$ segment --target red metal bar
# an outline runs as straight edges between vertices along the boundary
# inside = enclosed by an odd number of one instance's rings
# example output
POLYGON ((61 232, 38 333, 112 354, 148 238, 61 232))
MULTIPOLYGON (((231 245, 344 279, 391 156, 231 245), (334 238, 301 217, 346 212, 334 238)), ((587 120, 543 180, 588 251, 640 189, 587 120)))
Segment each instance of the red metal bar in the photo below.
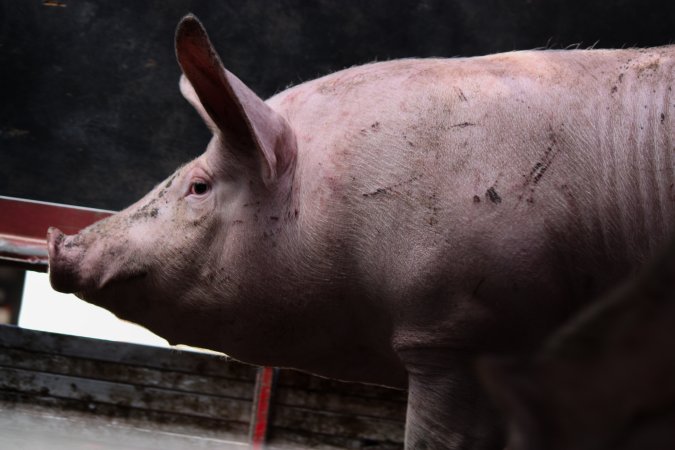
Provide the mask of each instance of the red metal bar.
POLYGON ((254 450, 264 449, 270 424, 270 417, 272 402, 272 397, 277 374, 277 369, 269 367, 260 367, 257 373, 254 402, 250 430, 250 444, 254 450))
POLYGON ((0 262, 10 263, 31 270, 46 271, 48 259, 47 255, 46 238, 47 229, 51 226, 56 226, 67 234, 73 234, 93 223, 114 213, 104 210, 57 204, 45 202, 0 196, 0 262))

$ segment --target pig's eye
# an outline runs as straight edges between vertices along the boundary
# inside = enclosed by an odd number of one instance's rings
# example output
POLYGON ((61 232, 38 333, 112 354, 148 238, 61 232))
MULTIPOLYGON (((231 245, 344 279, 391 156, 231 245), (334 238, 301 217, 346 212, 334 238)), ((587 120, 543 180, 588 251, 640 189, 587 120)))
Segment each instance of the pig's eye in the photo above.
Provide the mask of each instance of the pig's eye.
POLYGON ((192 195, 203 195, 207 193, 210 189, 210 185, 204 181, 196 181, 191 184, 189 193, 192 195))

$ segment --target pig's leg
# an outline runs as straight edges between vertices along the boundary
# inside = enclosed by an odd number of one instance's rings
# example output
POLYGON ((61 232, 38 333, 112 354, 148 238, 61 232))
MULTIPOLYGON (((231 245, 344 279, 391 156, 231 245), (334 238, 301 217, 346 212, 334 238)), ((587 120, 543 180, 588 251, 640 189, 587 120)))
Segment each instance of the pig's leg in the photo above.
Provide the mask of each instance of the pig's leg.
POLYGON ((405 448, 409 450, 434 450, 438 449, 467 450, 503 450, 505 443, 498 417, 490 402, 480 386, 473 365, 473 358, 465 355, 433 349, 417 349, 399 352, 409 372, 409 395, 406 425, 405 448))

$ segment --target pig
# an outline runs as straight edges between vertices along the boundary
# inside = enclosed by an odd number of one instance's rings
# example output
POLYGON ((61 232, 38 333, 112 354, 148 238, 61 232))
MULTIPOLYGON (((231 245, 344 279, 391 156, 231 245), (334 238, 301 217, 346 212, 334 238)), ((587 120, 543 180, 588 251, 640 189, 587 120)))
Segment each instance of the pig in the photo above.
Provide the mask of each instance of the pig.
POLYGON ((509 419, 510 427, 509 450, 658 450, 675 448, 675 240, 659 258, 645 269, 643 273, 619 287, 604 298, 591 304, 549 338, 535 356, 530 358, 484 359, 480 361, 480 371, 486 385, 509 419))
POLYGON ((675 111, 672 89, 675 46, 640 50, 521 51, 474 58, 394 60, 350 68, 290 88, 264 101, 224 67, 198 19, 187 15, 176 28, 176 55, 183 73, 179 88, 214 134, 204 154, 179 169, 134 205, 70 237, 53 228, 48 233, 50 276, 53 287, 108 309, 120 317, 143 325, 172 342, 214 349, 249 363, 293 368, 332 378, 409 389, 405 444, 408 449, 499 449, 505 442, 498 417, 475 374, 474 359, 478 354, 532 351, 554 328, 597 295, 642 266, 673 230, 675 210, 674 173, 671 160, 675 111))

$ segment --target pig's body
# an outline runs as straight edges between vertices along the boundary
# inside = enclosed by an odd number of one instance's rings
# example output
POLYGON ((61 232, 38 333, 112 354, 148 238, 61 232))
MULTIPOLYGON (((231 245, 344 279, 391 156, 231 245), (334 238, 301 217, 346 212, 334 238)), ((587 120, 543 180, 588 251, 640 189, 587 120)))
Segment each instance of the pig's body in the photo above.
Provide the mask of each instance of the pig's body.
POLYGON ((196 21, 187 18, 177 37, 178 58, 189 81, 181 88, 216 133, 206 152, 130 208, 72 238, 50 233, 52 283, 146 326, 173 341, 221 350, 247 362, 298 368, 330 377, 411 388, 406 446, 420 448, 500 448, 490 408, 481 402, 470 366, 476 353, 518 351, 530 348, 578 306, 640 266, 673 229, 675 208, 673 153, 675 47, 619 51, 519 52, 472 59, 391 61, 353 68, 288 89, 264 104, 231 74, 222 71, 196 21), (198 183, 205 179, 209 189, 205 195, 198 183))
POLYGON ((333 272, 351 291, 350 298, 367 296, 373 306, 391 318, 394 347, 398 349, 413 345, 492 348, 508 342, 495 342, 492 333, 485 337, 485 319, 495 318, 488 328, 520 336, 535 316, 544 333, 551 322, 560 320, 560 313, 576 307, 568 302, 587 300, 635 269, 670 235, 675 225, 675 168, 672 164, 675 98, 671 90, 675 64, 675 47, 649 51, 599 51, 521 52, 472 59, 392 61, 347 70, 285 91, 268 101, 298 132, 298 155, 294 194, 300 213, 296 228, 302 242, 310 242, 322 261, 344 255, 333 272), (475 323, 480 329, 468 334, 466 325, 475 323), (504 321, 503 313, 520 322, 504 321))

